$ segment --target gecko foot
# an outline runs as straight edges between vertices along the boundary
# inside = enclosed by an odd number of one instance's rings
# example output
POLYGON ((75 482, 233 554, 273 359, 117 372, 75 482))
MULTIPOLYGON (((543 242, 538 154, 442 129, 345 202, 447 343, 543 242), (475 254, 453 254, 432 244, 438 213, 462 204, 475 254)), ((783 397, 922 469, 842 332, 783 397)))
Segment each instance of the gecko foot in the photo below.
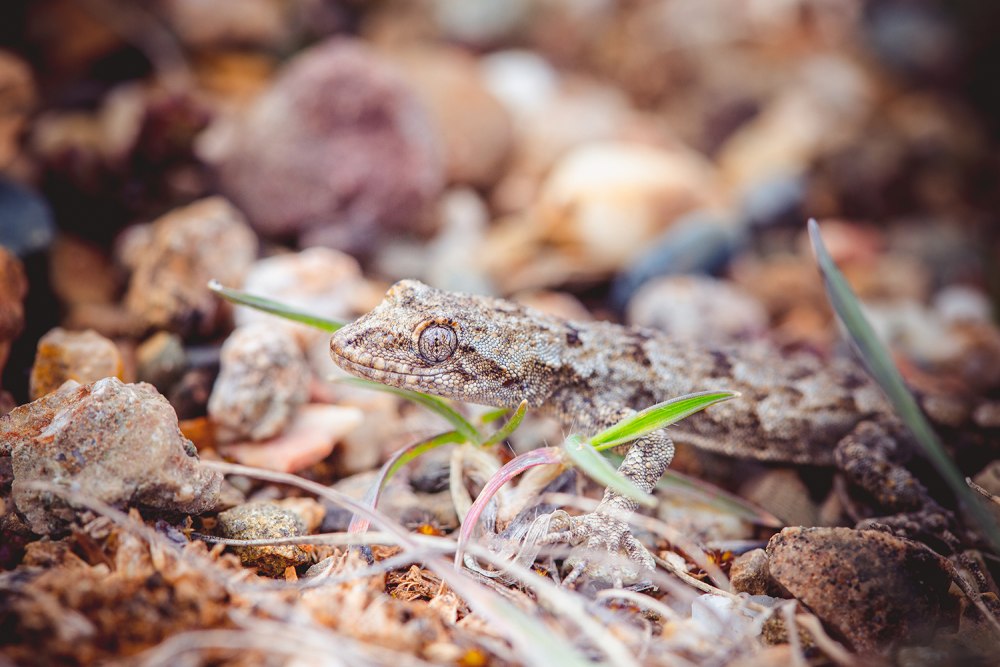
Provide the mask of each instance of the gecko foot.
POLYGON ((570 571, 563 581, 564 586, 572 586, 582 576, 597 581, 609 583, 619 589, 626 583, 633 583, 656 568, 655 563, 649 552, 632 534, 627 523, 607 513, 595 512, 579 516, 571 516, 564 512, 558 511, 552 514, 549 533, 540 541, 544 544, 566 543, 576 547, 567 561, 570 571))

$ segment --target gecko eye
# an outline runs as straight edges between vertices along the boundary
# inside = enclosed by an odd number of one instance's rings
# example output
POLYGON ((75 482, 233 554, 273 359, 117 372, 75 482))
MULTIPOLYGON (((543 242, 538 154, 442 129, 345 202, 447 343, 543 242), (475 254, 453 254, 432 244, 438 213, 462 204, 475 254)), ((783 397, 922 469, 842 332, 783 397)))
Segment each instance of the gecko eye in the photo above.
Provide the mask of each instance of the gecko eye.
POLYGON ((449 358, 457 348, 457 337, 453 328, 444 324, 435 323, 428 326, 421 331, 418 340, 418 349, 421 356, 426 360, 432 363, 439 363, 449 358))

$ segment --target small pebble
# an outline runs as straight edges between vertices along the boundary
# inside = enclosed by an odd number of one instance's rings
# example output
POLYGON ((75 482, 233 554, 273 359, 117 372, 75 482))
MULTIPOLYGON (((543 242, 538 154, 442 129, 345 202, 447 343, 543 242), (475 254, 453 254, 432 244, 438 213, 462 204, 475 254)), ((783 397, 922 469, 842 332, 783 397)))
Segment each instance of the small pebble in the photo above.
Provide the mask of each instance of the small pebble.
POLYGON ((119 292, 118 278, 110 259, 98 245, 70 235, 62 234, 56 238, 51 248, 49 262, 49 274, 53 290, 60 300, 70 309, 82 304, 110 304, 114 302, 119 292), (86 280, 81 280, 81 276, 86 276, 86 280))
POLYGON ((187 366, 187 359, 180 336, 166 331, 159 331, 139 345, 136 351, 137 377, 139 381, 150 383, 162 392, 168 391, 183 374, 187 366))
POLYGON ((24 325, 24 301, 28 288, 27 280, 23 266, 16 256, 0 244, 0 372, 4 368, 13 342, 22 332, 24 325))
POLYGON ((1000 402, 996 401, 987 401, 976 407, 972 416, 976 425, 982 428, 996 428, 1000 427, 1000 402))
POLYGON ((196 0, 165 0, 161 5, 162 17, 168 22, 176 36, 189 46, 202 49, 231 46, 248 47, 259 49, 277 49, 290 46, 285 42, 292 36, 294 14, 293 6, 278 0, 242 0, 239 11, 226 11, 225 7, 196 0))
POLYGON ((625 267, 624 271, 613 281, 610 295, 611 305, 619 312, 624 312, 634 295, 643 285, 659 276, 685 274, 716 273, 729 262, 739 243, 739 230, 729 221, 715 213, 704 211, 696 211, 680 217, 671 227, 625 267))
POLYGON ((21 258, 48 248, 55 238, 55 224, 49 206, 42 197, 0 176, 0 245, 21 258))
POLYGON ((250 439, 256 442, 279 435, 290 421, 297 408, 306 402, 308 396, 310 373, 303 354, 292 335, 285 329, 261 323, 239 327, 229 337, 221 349, 220 370, 208 402, 208 416, 216 426, 216 436, 219 442, 231 442, 250 439))
POLYGON ((780 226, 797 227, 802 224, 807 184, 801 174, 783 174, 763 182, 754 184, 742 198, 740 212, 748 227, 752 229, 766 229, 780 226))
POLYGON ((447 181, 452 184, 461 184, 487 189, 496 182, 501 174, 511 149, 513 134, 512 122, 505 107, 486 88, 474 58, 458 49, 424 47, 407 49, 390 55, 407 75, 407 79, 428 111, 444 146, 447 181))
POLYGON ((532 12, 532 3, 527 0, 509 0, 508 2, 496 3, 489 0, 435 0, 431 4, 437 24, 443 33, 456 42, 480 45, 488 45, 505 38, 509 38, 529 22, 532 12))
MULTIPOLYGON (((1000 459, 995 459, 988 464, 972 478, 975 483, 981 486, 994 495, 1000 496, 1000 459)), ((1000 506, 996 509, 1000 512, 1000 506)))
POLYGON ((606 142, 586 145, 570 152, 557 162, 539 194, 535 216, 547 239, 556 244, 560 251, 579 258, 581 270, 592 271, 618 270, 635 258, 640 250, 681 215, 693 209, 709 206, 717 200, 718 186, 711 164, 694 152, 682 149, 668 150, 621 142, 606 142))
POLYGON ((947 631, 958 626, 958 602, 949 592, 952 583, 952 569, 949 562, 921 544, 880 531, 843 528, 797 528, 786 528, 772 538, 767 546, 768 568, 774 580, 811 610, 829 627, 848 640, 853 648, 862 653, 886 653, 899 643, 927 643, 936 630, 947 631))
POLYGON ((965 322, 989 323, 992 318, 992 308, 989 298, 981 291, 971 287, 960 285, 952 285, 942 289, 934 295, 932 306, 942 319, 948 323, 965 322))
POLYGON ((764 595, 773 594, 776 587, 771 579, 768 569, 768 558, 766 552, 762 549, 754 549, 739 556, 733 561, 730 572, 730 580, 734 591, 754 595, 764 595))
POLYGON ((363 420, 363 413, 359 408, 324 405, 305 405, 296 411, 291 422, 283 433, 267 441, 232 443, 219 446, 219 453, 242 464, 283 472, 297 472, 325 459, 344 436, 357 428, 363 420))
POLYGON ((686 275, 661 277, 648 283, 638 291, 628 306, 626 321, 630 324, 657 329, 676 339, 691 341, 713 341, 720 342, 751 338, 765 332, 768 322, 767 313, 757 300, 729 282, 705 276, 686 275))
POLYGON ((541 111, 547 102, 551 101, 556 94, 558 85, 558 74, 554 67, 536 52, 525 50, 505 50, 489 53, 479 60, 486 88, 502 103, 514 117, 520 119, 541 111))
MULTIPOLYGON (((419 255, 419 271, 400 276, 397 267, 404 265, 399 261, 392 273, 381 272, 396 277, 422 276, 425 281, 442 289, 482 294, 493 293, 492 285, 486 275, 480 254, 476 249, 483 248, 485 235, 489 226, 490 212, 482 198, 471 188, 457 188, 446 191, 441 197, 438 206, 440 227, 436 236, 419 255)), ((382 260, 389 259, 383 255, 382 260)))
MULTIPOLYGON (((37 100, 37 93, 29 64, 11 52, 0 50, 0 88, 3 92, 0 102, 0 169, 9 167, 17 158, 21 150, 21 138, 37 100)), ((6 245, 4 240, 0 238, 0 245, 6 245)))
POLYGON ((0 417, 7 414, 16 407, 18 404, 14 398, 9 392, 0 389, 0 417))
POLYGON ((125 384, 116 378, 106 378, 85 386, 69 380, 63 387, 0 418, 0 454, 10 454, 13 464, 12 500, 35 534, 51 534, 62 530, 77 517, 78 510, 60 496, 30 488, 30 482, 41 481, 71 488, 82 495, 120 507, 135 506, 165 511, 197 514, 215 507, 222 481, 221 474, 200 467, 192 444, 180 432, 175 414, 167 401, 148 384, 125 384))
POLYGON ((794 78, 772 97, 756 116, 729 137, 718 151, 718 163, 724 179, 738 191, 749 192, 755 187, 800 171, 825 151, 831 150, 838 140, 843 141, 859 134, 859 126, 872 106, 874 82, 869 73, 844 56, 817 56, 801 62, 794 78))
POLYGON ((299 53, 277 75, 272 84, 239 118, 220 120, 202 139, 199 152, 217 171, 223 191, 249 215, 256 230, 267 236, 298 239, 301 246, 323 245, 351 252, 371 252, 388 233, 414 229, 421 221, 421 215, 439 194, 444 182, 444 155, 427 114, 399 72, 362 42, 342 38, 326 40, 299 53))
POLYGON ((215 364, 193 368, 184 373, 171 389, 168 395, 169 401, 176 411, 179 419, 186 420, 207 416, 207 405, 216 378, 218 374, 218 368, 215 364))
POLYGON ((184 336, 197 335, 206 336, 216 331, 228 316, 229 310, 224 301, 208 289, 208 282, 214 279, 227 286, 240 285, 257 252, 257 240, 241 213, 221 197, 211 197, 172 211, 155 221, 148 242, 137 249, 130 249, 128 260, 134 267, 125 301, 126 307, 149 327, 173 331, 184 336))
MULTIPOLYGON (((276 503, 261 502, 245 504, 218 514, 218 530, 222 536, 233 539, 253 540, 299 536, 308 534, 307 524, 299 514, 276 503)), ((299 545, 276 545, 272 546, 255 546, 233 547, 244 565, 255 567, 264 575, 274 577, 282 575, 287 568, 302 565, 309 562, 311 558, 310 551, 299 545)))
POLYGON ((82 384, 87 384, 103 378, 112 377, 123 378, 123 358, 117 345, 112 341, 91 330, 79 332, 66 330, 57 327, 47 333, 39 340, 35 359, 30 378, 30 395, 33 400, 58 389, 66 380, 73 380, 82 384))
MULTIPOLYGON (((252 294, 274 300, 307 313, 346 321, 354 315, 358 292, 362 290, 364 283, 358 261, 345 253, 330 248, 316 247, 293 253, 281 254, 258 260, 249 268, 242 289, 252 294)), ((276 318, 272 315, 249 308, 237 308, 234 321, 239 326, 255 323, 266 323, 270 326, 282 326, 290 329, 304 348, 318 338, 328 339, 328 334, 310 326, 276 318)))

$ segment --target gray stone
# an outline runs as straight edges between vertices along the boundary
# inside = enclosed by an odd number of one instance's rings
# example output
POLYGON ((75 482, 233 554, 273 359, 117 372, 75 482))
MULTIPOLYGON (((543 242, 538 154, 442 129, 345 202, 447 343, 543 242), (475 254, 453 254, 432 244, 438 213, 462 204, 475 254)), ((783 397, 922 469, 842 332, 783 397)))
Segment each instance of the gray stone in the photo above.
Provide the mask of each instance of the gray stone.
POLYGON ((0 419, 0 454, 11 455, 14 479, 11 493, 14 503, 33 531, 40 534, 58 533, 76 518, 77 510, 59 495, 31 488, 30 483, 40 481, 73 488, 77 493, 118 507, 135 506, 172 512, 199 513, 215 508, 222 481, 220 474, 201 467, 192 444, 180 432, 175 414, 169 403, 148 384, 125 384, 116 378, 108 378, 83 386, 71 381, 56 391, 10 412, 0 419))

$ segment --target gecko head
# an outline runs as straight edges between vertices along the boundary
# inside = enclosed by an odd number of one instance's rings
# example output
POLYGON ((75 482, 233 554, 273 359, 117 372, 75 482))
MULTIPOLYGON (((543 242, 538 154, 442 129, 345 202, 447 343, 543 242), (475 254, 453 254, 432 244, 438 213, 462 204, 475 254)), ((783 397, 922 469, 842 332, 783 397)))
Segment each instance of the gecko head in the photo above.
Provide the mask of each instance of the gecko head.
POLYGON ((522 306, 499 299, 442 291, 413 280, 403 280, 392 286, 374 310, 340 329, 331 338, 331 355, 336 364, 351 374, 390 385, 456 399, 502 407, 515 406, 523 399, 537 406, 547 385, 545 371, 558 358, 558 347, 546 332, 545 317, 522 306))

